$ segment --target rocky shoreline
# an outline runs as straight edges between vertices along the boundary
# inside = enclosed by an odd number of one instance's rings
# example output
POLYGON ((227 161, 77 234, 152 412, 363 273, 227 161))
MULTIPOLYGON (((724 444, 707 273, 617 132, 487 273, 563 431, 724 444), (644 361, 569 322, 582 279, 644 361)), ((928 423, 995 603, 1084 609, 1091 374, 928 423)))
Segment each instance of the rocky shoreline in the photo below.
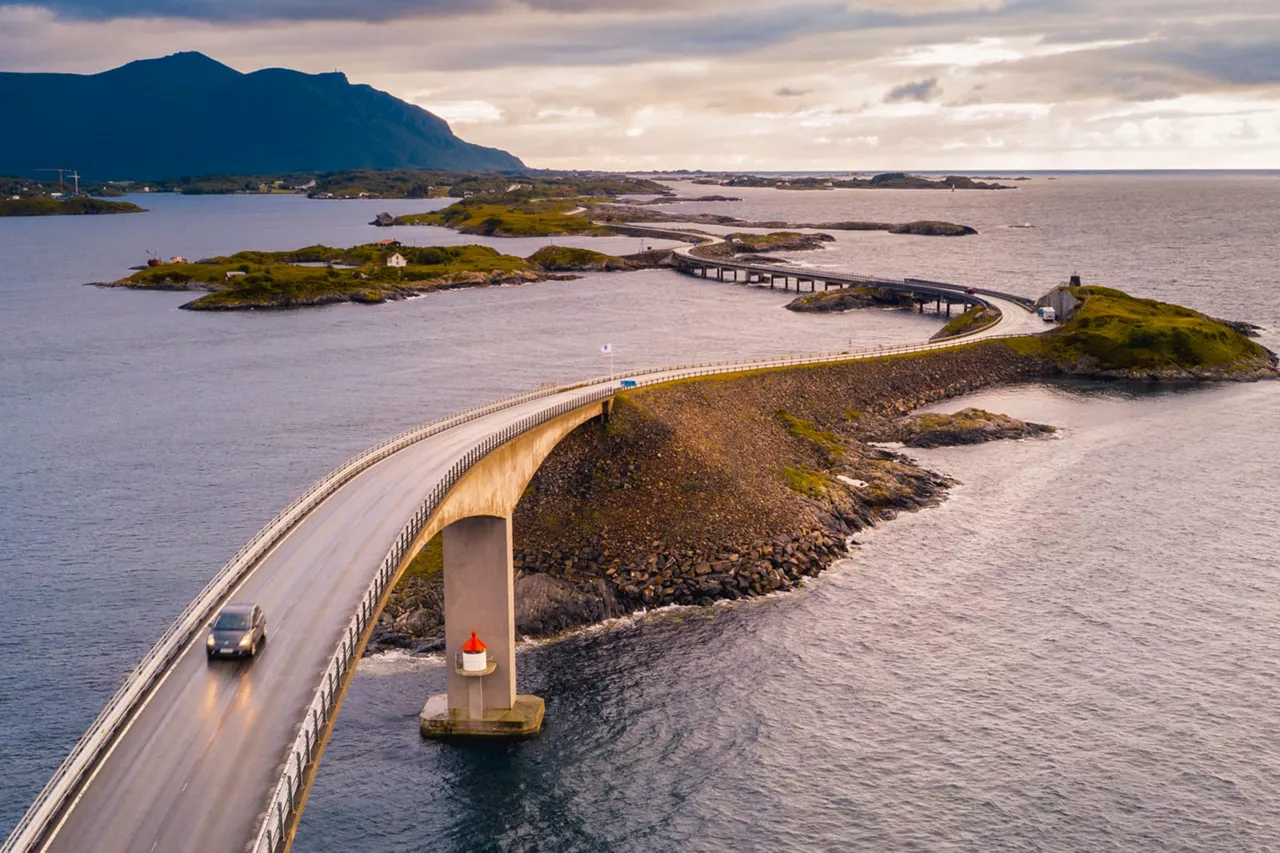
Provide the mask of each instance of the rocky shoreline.
POLYGON ((727 234, 722 242, 718 242, 708 245, 700 245, 691 250, 692 255, 714 259, 726 259, 748 254, 793 251, 811 251, 823 248, 836 239, 830 235, 819 233, 803 233, 782 231, 764 234, 736 233, 727 234))
POLYGON ((933 220, 920 220, 902 223, 892 223, 873 221, 843 221, 820 223, 795 223, 778 220, 746 220, 727 215, 700 213, 672 213, 655 210, 633 204, 607 203, 592 203, 587 206, 593 222, 611 227, 624 226, 628 223, 646 223, 650 224, 673 223, 724 226, 764 230, 857 231, 885 231, 893 234, 925 236, 962 236, 977 235, 979 231, 969 226, 933 220))
MULTIPOLYGON (((754 372, 658 387, 620 396, 610 426, 584 425, 552 451, 514 513, 517 632, 530 637, 546 636, 631 613, 671 605, 704 605, 793 589, 848 554, 848 539, 862 529, 939 503, 955 481, 919 466, 898 451, 874 445, 908 428, 902 417, 919 406, 980 388, 1045 375, 1048 365, 995 344, 875 361, 754 372)), ((442 648, 442 582, 437 571, 400 583, 375 632, 369 653, 394 647, 430 652, 442 648)), ((975 428, 986 440, 1039 433, 1011 419, 975 428)), ((955 441, 973 443, 962 429, 955 441)))
POLYGON ((970 407, 951 414, 926 412, 886 421, 879 426, 868 425, 869 433, 879 436, 879 441, 900 443, 909 448, 930 448, 977 444, 998 440, 1036 438, 1056 434, 1058 429, 1053 426, 1023 421, 1004 415, 970 407))
MULTIPOLYGON (((198 299, 179 306, 183 310, 202 311, 281 310, 346 303, 375 304, 401 300, 440 291, 481 287, 520 285, 555 279, 574 278, 569 276, 547 274, 525 271, 481 273, 475 272, 455 274, 437 279, 391 283, 383 282, 364 290, 315 288, 304 292, 275 294, 265 297, 254 294, 238 299, 229 299, 214 303, 198 299)), ((124 279, 112 282, 91 282, 87 286, 179 292, 223 293, 223 288, 195 280, 140 283, 124 279)))
POLYGON ((805 313, 839 313, 852 310, 876 307, 912 307, 913 303, 909 294, 884 288, 870 287, 846 287, 838 290, 824 291, 799 296, 784 306, 787 310, 805 313))

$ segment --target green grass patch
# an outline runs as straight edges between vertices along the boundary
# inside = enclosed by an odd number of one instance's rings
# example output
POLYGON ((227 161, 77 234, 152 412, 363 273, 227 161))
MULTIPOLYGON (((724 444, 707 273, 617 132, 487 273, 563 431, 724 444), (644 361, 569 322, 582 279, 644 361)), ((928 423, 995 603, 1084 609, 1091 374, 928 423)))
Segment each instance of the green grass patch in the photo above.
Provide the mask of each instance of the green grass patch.
POLYGON ((128 202, 120 202, 84 197, 75 197, 70 199, 60 200, 49 198, 28 198, 0 200, 0 217, 9 216, 91 215, 145 212, 143 208, 128 202))
POLYGON ((441 211, 396 217, 396 225, 432 225, 455 229, 465 233, 487 236, 516 237, 609 234, 608 230, 596 225, 584 216, 569 213, 580 206, 575 200, 537 200, 523 201, 477 197, 461 201, 441 211))
POLYGON ((976 332, 998 321, 1001 317, 1001 313, 998 309, 975 305, 950 320, 941 331, 933 336, 931 340, 938 340, 976 332))
POLYGON ((377 303, 406 288, 419 289, 474 280, 475 275, 510 274, 534 269, 526 260, 500 253, 490 247, 473 245, 442 247, 385 247, 369 244, 342 250, 320 245, 282 252, 246 252, 189 263, 164 264, 139 271, 125 280, 126 286, 145 287, 200 286, 214 291, 190 304, 196 308, 282 307, 340 301, 377 303), (389 267, 386 260, 397 252, 408 261, 406 267, 389 267), (310 266, 319 263, 340 266, 310 266))
POLYGON ((426 581, 431 581, 443 574, 443 557, 442 534, 437 534, 421 550, 406 569, 399 583, 403 583, 413 578, 420 578, 426 581))
POLYGON ((778 410, 775 414, 779 421, 790 435, 811 445, 830 460, 837 460, 843 458, 845 451, 845 446, 839 437, 833 433, 820 430, 816 425, 809 421, 797 417, 784 410, 778 410))
POLYGON ((811 497, 820 497, 826 494, 827 479, 824 474, 806 466, 794 466, 783 469, 783 476, 788 488, 799 494, 811 497))
MULTIPOLYGON (((1148 370, 1166 368, 1226 368, 1267 359, 1267 350, 1240 333, 1194 310, 1150 299, 1139 299, 1112 288, 1085 286, 1071 288, 1071 292, 1084 302, 1077 312, 1056 332, 1041 337, 1042 353, 1055 360, 1097 370, 1148 370)), ((1021 344, 1028 351, 1033 345, 1021 344)))
POLYGON ((558 246, 546 246, 528 257, 529 262, 549 271, 581 271, 626 269, 632 266, 622 259, 607 254, 586 249, 558 246))

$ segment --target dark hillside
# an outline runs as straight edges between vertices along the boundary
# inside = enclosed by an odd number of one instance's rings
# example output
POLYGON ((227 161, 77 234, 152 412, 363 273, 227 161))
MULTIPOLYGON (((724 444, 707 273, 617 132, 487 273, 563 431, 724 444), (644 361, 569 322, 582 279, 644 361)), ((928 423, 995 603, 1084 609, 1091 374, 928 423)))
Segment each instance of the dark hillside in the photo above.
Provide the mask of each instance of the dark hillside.
POLYGON ((29 176, 37 169, 55 166, 74 168, 91 179, 155 179, 204 174, 270 174, 289 172, 408 168, 511 171, 523 169, 521 161, 506 152, 470 144, 455 136, 445 121, 427 111, 366 85, 352 85, 342 73, 308 74, 285 69, 266 69, 246 75, 198 53, 179 53, 163 58, 138 61, 95 75, 0 73, 0 112, 17 132, 0 135, 0 173, 29 176))

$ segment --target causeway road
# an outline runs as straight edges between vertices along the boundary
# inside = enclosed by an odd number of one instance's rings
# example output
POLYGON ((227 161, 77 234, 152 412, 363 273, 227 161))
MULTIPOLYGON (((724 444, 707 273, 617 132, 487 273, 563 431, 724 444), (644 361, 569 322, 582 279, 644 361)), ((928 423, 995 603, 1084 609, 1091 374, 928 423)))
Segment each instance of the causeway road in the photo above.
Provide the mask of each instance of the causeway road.
MULTIPOLYGON (((419 502, 468 449, 507 426, 596 389, 616 387, 616 379, 602 379, 590 385, 521 401, 421 440, 369 468, 330 496, 283 537, 242 581, 230 598, 262 604, 268 619, 268 640, 254 662, 206 661, 203 632, 184 648, 46 837, 45 850, 70 853, 242 853, 252 841, 285 759, 324 671, 375 572, 419 502)), ((967 339, 1043 331, 1046 325, 1015 303, 988 297, 1005 315, 999 324, 967 339)), ((692 368, 664 368, 631 377, 641 386, 692 374, 692 368)), ((856 355, 809 357, 805 361, 833 361, 875 357, 875 352, 856 355)), ((696 372, 726 371, 731 368, 699 366, 696 372)), ((794 360, 773 360, 749 365, 800 363, 794 360)), ((949 344, 924 344, 921 349, 943 348, 949 344)))

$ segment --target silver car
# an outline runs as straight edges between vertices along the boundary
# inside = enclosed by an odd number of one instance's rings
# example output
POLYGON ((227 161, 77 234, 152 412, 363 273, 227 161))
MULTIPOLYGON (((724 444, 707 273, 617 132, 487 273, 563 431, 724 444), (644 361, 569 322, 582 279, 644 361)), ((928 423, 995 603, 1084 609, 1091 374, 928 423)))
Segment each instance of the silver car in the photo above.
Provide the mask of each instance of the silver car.
POLYGON ((225 606, 211 625, 206 643, 207 655, 210 660, 220 657, 255 657, 259 647, 266 639, 266 620, 262 609, 254 603, 230 603, 225 606))

